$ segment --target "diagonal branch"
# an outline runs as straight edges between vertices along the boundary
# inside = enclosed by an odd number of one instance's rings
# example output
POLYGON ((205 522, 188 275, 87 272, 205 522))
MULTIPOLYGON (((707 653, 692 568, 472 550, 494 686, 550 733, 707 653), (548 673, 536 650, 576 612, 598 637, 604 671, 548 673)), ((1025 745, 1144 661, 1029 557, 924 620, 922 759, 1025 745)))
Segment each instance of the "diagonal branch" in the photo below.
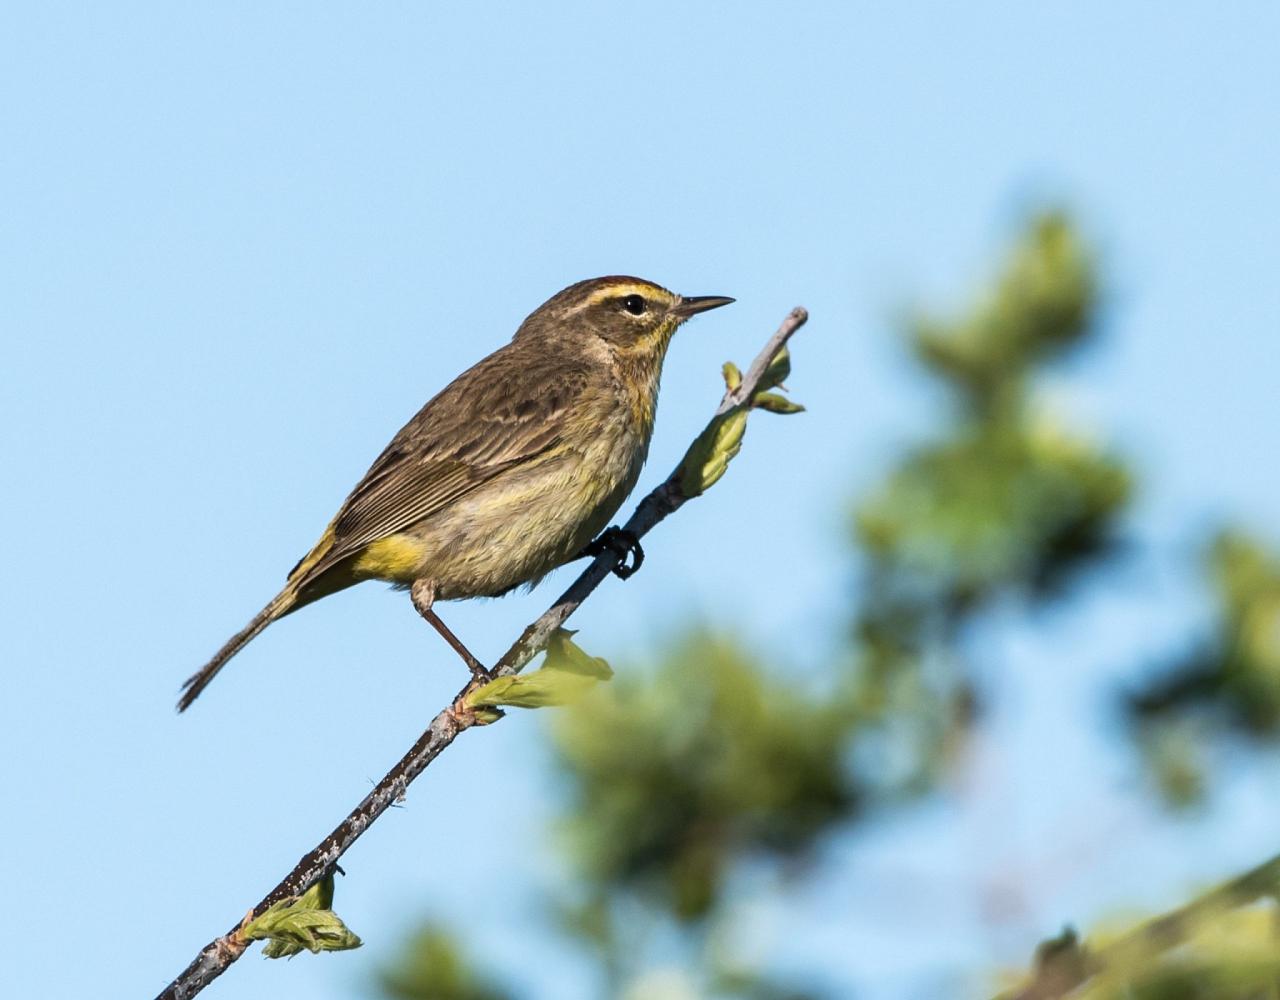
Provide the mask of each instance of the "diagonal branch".
POLYGON ((1042 944, 1038 950, 1031 977, 1020 986, 1000 995, 996 1000, 1061 1000, 1097 976, 1138 977, 1143 970, 1150 970, 1161 956, 1186 944, 1194 935, 1198 927, 1265 897, 1280 898, 1280 856, 1276 856, 1192 900, 1181 907, 1148 920, 1112 942, 1096 948, 1086 948, 1069 929, 1059 938, 1042 944))
MULTIPOLYGON (((433 720, 417 742, 361 802, 316 848, 301 859, 292 871, 255 906, 242 923, 205 946, 185 970, 158 996, 157 1000, 185 1000, 196 995, 242 955, 251 942, 239 932, 247 921, 261 915, 274 903, 300 895, 333 870, 338 861, 377 818, 405 795, 408 787, 459 734, 482 722, 466 703, 466 697, 482 683, 473 678, 433 720)), ((495 678, 518 673, 543 649, 556 631, 609 574, 618 557, 607 550, 598 555, 556 602, 524 632, 500 659, 491 673, 495 678)), ((733 410, 748 409, 770 363, 809 316, 799 306, 789 314, 753 362, 739 385, 727 391, 711 422, 733 410)), ((691 498, 682 489, 686 462, 691 461, 692 450, 666 480, 643 499, 623 528, 640 538, 691 498)))

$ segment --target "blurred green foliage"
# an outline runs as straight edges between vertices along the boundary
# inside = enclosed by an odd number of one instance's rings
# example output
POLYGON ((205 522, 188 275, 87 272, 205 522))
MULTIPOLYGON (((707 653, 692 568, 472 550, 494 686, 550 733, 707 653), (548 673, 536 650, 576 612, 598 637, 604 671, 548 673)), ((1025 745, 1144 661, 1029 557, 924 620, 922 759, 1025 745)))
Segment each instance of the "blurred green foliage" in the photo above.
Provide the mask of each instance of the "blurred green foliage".
POLYGON ((1128 709, 1154 774, 1168 800, 1180 806, 1198 802, 1205 788, 1208 751, 1231 733, 1257 739, 1280 737, 1280 560, 1257 539, 1236 528, 1221 531, 1205 551, 1205 568, 1216 606, 1216 621, 1208 638, 1195 646, 1190 654, 1128 697, 1128 709))
POLYGON ((1076 994, 1079 1000, 1280 1000, 1280 938, 1274 906, 1246 908, 1218 914, 1187 927, 1179 935, 1176 948, 1152 948, 1132 954, 1125 963, 1106 969, 1076 994))
POLYGON ((1023 407, 1027 382, 1039 365, 1091 335, 1097 297, 1094 259, 1066 214, 1051 211, 1033 220, 996 281, 963 316, 951 321, 917 317, 909 331, 913 350, 926 367, 952 387, 971 416, 982 423, 1017 418, 1023 407))
POLYGON ((974 714, 978 698, 965 665, 964 630, 996 600, 1013 596, 1035 604, 1059 597, 1072 572, 1108 557, 1115 546, 1116 526, 1132 492, 1129 474, 1118 459, 1036 409, 1035 379, 1044 366, 1088 339, 1095 327, 1098 290, 1091 255, 1073 226, 1062 214, 1049 213, 1033 221, 989 293, 955 320, 921 317, 908 326, 907 339, 928 372, 947 387, 957 406, 933 439, 910 449, 881 485, 854 506, 854 530, 864 568, 853 629, 857 665, 852 692, 872 773, 891 774, 902 788, 928 787, 974 714))
POLYGON ((1097 306, 1092 264, 1079 236, 1062 216, 1050 215, 1035 221, 997 282, 997 293, 954 321, 917 319, 908 336, 923 364, 962 402, 956 418, 944 421, 938 438, 912 449, 879 489, 856 506, 856 538, 871 563, 870 593, 955 615, 1011 589, 1040 594, 1085 559, 1104 554, 1130 492, 1129 476, 1119 461, 1034 409, 1034 378, 1042 366, 1090 335, 1097 306))
POLYGON ((1031 976, 1000 996, 999 1000, 1046 1000, 1068 996, 1081 1000, 1280 1000, 1280 913, 1277 909, 1277 894, 1280 890, 1280 857, 1276 857, 1205 893, 1176 910, 1123 930, 1101 928, 1083 943, 1071 929, 1039 947, 1031 976))
POLYGON ((396 964, 382 972, 379 981, 380 992, 394 1000, 509 1000, 510 994, 491 984, 482 976, 476 973, 451 935, 443 927, 428 925, 420 929, 405 946, 396 964))
MULTIPOLYGON (((600 974, 604 995, 632 1000, 719 997, 746 1000, 817 1000, 823 991, 775 977, 763 957, 733 947, 737 878, 767 872, 774 891, 784 892, 831 835, 903 796, 933 788, 981 711, 974 629, 998 606, 1032 612, 1053 604, 1120 551, 1119 527, 1134 492, 1133 474, 1107 447, 1066 425, 1041 406, 1040 383, 1049 366, 1089 343, 1098 326, 1099 295, 1094 256, 1066 215, 1048 212, 1030 221, 990 288, 953 320, 924 315, 905 324, 905 341, 929 378, 946 389, 936 428, 889 466, 882 481, 852 505, 851 534, 859 576, 843 653, 813 673, 770 661, 751 646, 750 629, 686 635, 648 671, 632 663, 554 716, 555 763, 566 790, 560 825, 569 877, 550 908, 600 974)), ((1128 701, 1166 786, 1186 799, 1199 794, 1205 775, 1195 756, 1206 715, 1254 734, 1280 732, 1280 568, 1255 542, 1230 532, 1216 542, 1209 563, 1220 605, 1219 633, 1196 660, 1128 701)), ((1090 999, 1276 996, 1246 985, 1276 981, 1275 942, 1253 924, 1214 924, 1195 927, 1192 947, 1160 950, 1089 982, 1090 999)), ((494 998, 507 996, 477 982, 447 937, 432 929, 417 940, 383 985, 394 998, 494 998)), ((1060 941, 1056 960, 1078 973, 1086 956, 1073 937, 1060 941)), ((730 388, 741 375, 729 364, 723 373, 730 388)))
POLYGON ((849 718, 838 700, 806 694, 774 676, 733 640, 698 634, 683 641, 651 675, 620 678, 557 719, 555 734, 560 765, 571 780, 571 799, 566 819, 570 854, 584 881, 599 893, 634 892, 683 921, 703 917, 719 903, 726 871, 736 859, 762 852, 793 859, 803 857, 822 833, 851 814, 857 800, 842 765, 849 718))

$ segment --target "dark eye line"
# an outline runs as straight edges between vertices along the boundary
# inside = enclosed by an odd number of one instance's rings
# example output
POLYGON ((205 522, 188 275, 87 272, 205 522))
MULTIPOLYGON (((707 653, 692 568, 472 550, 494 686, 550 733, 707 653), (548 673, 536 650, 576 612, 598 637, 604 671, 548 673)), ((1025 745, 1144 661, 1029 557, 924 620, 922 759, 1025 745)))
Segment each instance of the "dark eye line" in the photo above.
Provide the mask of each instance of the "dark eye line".
POLYGON ((644 298, 635 294, 626 296, 621 302, 625 310, 632 315, 637 316, 644 314, 647 308, 647 304, 644 298))

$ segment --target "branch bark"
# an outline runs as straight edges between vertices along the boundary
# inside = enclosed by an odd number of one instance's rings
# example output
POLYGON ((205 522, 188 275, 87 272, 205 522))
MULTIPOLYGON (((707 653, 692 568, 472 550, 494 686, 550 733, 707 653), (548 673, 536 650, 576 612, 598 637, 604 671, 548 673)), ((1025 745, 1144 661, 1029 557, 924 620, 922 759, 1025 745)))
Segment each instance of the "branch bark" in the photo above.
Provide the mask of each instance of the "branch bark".
MULTIPOLYGON (((159 994, 157 1000, 184 1000, 193 997, 234 963, 252 943, 239 934, 241 927, 279 901, 300 895, 332 870, 342 856, 389 807, 404 798, 409 785, 463 732, 480 723, 465 698, 483 682, 473 678, 433 720, 414 745, 350 814, 250 911, 243 921, 205 946, 183 972, 159 994)), ((491 671, 493 678, 517 674, 546 646, 551 637, 609 574, 617 557, 608 551, 599 554, 548 610, 524 630, 491 671)), ((752 363, 739 385, 726 392, 712 420, 734 409, 748 408, 770 363, 809 316, 799 306, 789 314, 752 363)), ((681 488, 684 460, 669 477, 642 500, 623 528, 639 539, 690 499, 681 488)))

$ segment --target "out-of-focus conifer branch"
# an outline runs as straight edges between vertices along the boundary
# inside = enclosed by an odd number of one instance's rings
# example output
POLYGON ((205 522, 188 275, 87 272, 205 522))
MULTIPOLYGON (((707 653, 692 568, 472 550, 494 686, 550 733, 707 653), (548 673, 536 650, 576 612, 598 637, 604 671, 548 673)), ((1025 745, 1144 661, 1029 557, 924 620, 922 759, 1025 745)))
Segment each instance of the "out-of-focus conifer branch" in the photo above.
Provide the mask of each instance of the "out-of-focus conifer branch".
MULTIPOLYGON (((1172 911, 1153 918, 1108 943, 1090 948, 1069 929, 1057 938, 1040 944, 1031 976, 1023 985, 1000 995, 996 1000, 1053 1000, 1078 995, 1076 991, 1102 980, 1118 995, 1129 995, 1136 981, 1153 972, 1162 957, 1190 942, 1205 926, 1263 898, 1277 899, 1280 894, 1280 856, 1276 856, 1172 911)), ((1091 991, 1083 996, 1094 997, 1091 991)))

